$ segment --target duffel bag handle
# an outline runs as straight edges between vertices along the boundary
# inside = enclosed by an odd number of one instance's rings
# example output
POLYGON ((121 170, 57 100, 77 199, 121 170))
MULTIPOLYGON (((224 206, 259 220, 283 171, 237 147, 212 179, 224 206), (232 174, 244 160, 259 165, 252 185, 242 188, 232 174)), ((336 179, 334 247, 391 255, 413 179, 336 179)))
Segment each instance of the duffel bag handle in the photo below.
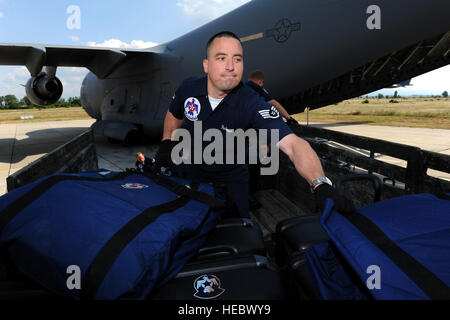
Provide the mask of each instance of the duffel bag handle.
POLYGON ((335 181, 335 188, 339 188, 343 183, 351 181, 359 181, 368 180, 372 182, 372 185, 375 191, 374 196, 374 202, 377 202, 381 200, 381 192, 382 184, 380 179, 376 176, 372 174, 367 174, 357 173, 355 174, 351 174, 345 175, 339 178, 335 181))
POLYGON ((227 255, 225 256, 232 255, 237 255, 239 251, 238 250, 237 248, 231 245, 219 245, 215 246, 209 247, 199 249, 197 252, 197 258, 205 258, 227 255))

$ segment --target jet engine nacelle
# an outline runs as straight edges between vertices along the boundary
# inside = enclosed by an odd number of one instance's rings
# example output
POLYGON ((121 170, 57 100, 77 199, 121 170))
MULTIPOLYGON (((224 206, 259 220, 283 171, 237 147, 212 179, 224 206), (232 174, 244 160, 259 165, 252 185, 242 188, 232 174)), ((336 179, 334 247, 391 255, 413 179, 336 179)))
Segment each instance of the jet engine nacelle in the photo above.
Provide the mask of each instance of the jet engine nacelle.
POLYGON ((27 96, 30 101, 35 105, 44 106, 51 105, 59 100, 63 92, 63 86, 61 82, 58 78, 54 76, 49 76, 46 72, 41 72, 35 77, 30 78, 27 82, 25 87, 27 96))

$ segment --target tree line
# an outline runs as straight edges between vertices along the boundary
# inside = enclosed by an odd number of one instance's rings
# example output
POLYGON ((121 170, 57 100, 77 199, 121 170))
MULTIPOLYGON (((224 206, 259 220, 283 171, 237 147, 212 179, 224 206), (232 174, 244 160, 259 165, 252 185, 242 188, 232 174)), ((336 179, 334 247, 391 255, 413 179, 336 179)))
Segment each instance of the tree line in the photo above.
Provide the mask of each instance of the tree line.
MULTIPOLYGON (((404 97, 401 97, 396 90, 392 96, 386 95, 384 95, 380 93, 376 96, 367 96, 369 95, 363 96, 365 95, 360 96, 360 98, 376 98, 380 99, 399 98, 408 98, 408 96, 404 97)), ((440 95, 422 95, 412 96, 412 98, 439 98, 444 97, 442 98, 447 98, 449 95, 447 91, 445 91, 440 95)))
POLYGON ((29 100, 27 96, 24 97, 19 101, 15 95, 6 95, 4 96, 0 96, 0 110, 9 109, 23 109, 40 108, 38 109, 45 108, 58 108, 65 107, 82 106, 80 97, 70 97, 66 99, 62 98, 55 103, 51 105, 47 106, 39 106, 35 105, 29 100))

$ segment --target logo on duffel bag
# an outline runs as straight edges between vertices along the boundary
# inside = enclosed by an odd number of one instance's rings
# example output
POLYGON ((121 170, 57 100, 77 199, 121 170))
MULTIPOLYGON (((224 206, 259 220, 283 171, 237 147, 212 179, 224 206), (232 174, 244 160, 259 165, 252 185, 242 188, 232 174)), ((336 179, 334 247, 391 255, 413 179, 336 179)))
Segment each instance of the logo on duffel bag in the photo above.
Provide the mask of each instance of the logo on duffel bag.
POLYGON ((148 188, 148 186, 143 184, 137 183, 128 183, 121 186, 126 189, 141 189, 148 188))
POLYGON ((194 288, 196 291, 193 296, 200 299, 212 299, 217 297, 221 295, 226 289, 221 288, 221 283, 219 278, 213 275, 209 275, 205 274, 198 277, 194 282, 194 288))

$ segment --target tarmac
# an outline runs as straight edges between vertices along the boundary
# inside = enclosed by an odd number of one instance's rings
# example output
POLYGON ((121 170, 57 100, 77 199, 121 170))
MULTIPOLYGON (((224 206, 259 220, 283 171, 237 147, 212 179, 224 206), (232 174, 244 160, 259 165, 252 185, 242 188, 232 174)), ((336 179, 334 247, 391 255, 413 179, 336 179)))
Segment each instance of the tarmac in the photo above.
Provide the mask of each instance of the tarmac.
MULTIPOLYGON (((417 128, 382 126, 344 123, 328 124, 310 123, 311 125, 331 130, 378 139, 389 141, 421 148, 421 149, 435 152, 450 155, 450 130, 440 129, 417 128)), ((375 159, 404 167, 406 167, 407 162, 400 159, 384 156, 380 156, 375 159)), ((430 169, 426 172, 429 175, 450 181, 450 174, 430 169)))
MULTIPOLYGON (((0 125, 0 195, 6 194, 6 178, 13 173, 35 160, 89 129, 95 120, 56 121, 48 122, 34 122, 0 125)), ((396 127, 375 126, 360 124, 327 124, 309 123, 312 125, 328 129, 415 146, 427 150, 450 155, 450 130, 440 129, 396 127)), ((114 171, 122 171, 128 168, 134 167, 136 153, 140 151, 147 155, 154 155, 156 151, 156 145, 139 145, 126 147, 119 143, 112 143, 102 136, 95 135, 95 140, 98 157, 98 167, 114 171)), ((378 157, 377 159, 404 166, 406 162, 388 157, 378 157)), ((430 170, 427 174, 450 180, 450 174, 430 170)))

